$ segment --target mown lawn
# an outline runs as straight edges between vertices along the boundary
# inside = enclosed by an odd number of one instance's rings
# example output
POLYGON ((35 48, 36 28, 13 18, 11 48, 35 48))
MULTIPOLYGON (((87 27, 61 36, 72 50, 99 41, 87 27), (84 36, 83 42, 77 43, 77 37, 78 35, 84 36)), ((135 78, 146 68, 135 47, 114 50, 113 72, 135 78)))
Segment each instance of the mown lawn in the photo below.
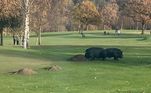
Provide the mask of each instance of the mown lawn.
POLYGON ((151 36, 147 35, 143 36, 139 35, 139 33, 135 31, 124 31, 120 36, 114 35, 114 31, 110 31, 110 35, 103 35, 103 32, 99 31, 95 31, 91 32, 86 32, 86 38, 82 38, 78 32, 63 32, 55 33, 57 32, 49 33, 42 33, 42 46, 36 46, 36 38, 33 34, 30 39, 30 48, 27 50, 22 49, 21 47, 12 45, 12 41, 10 37, 5 37, 4 46, 0 48, 0 93, 151 93, 151 36), (116 47, 121 49, 124 53, 124 58, 118 61, 113 61, 115 60, 109 59, 104 61, 100 60, 83 62, 72 62, 66 60, 74 55, 79 54, 84 54, 85 49, 93 46, 106 48, 111 47, 116 47), (12 75, 8 74, 8 72, 17 70, 24 67, 28 67, 32 68, 38 72, 38 74, 29 76, 17 75, 12 75), (64 68, 60 71, 56 72, 49 72, 42 69, 41 68, 52 65, 58 65, 64 68))

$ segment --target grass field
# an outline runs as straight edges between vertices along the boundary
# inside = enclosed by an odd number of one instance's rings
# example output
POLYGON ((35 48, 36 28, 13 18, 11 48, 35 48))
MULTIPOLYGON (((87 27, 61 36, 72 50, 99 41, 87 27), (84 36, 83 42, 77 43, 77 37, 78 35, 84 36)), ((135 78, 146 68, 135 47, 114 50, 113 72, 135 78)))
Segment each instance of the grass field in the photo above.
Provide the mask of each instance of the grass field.
POLYGON ((27 50, 22 49, 21 47, 12 45, 12 40, 9 36, 4 38, 4 46, 0 48, 0 93, 151 93, 151 36, 147 35, 143 36, 139 35, 139 33, 135 31, 124 31, 121 35, 117 36, 111 30, 110 35, 103 35, 103 32, 99 31, 94 31, 90 32, 86 32, 86 38, 82 38, 78 32, 63 32, 55 33, 57 32, 47 33, 42 33, 42 46, 36 46, 36 38, 33 34, 30 39, 30 48, 27 50), (67 59, 77 54, 84 54, 85 49, 93 46, 106 48, 111 47, 116 47, 121 49, 124 53, 124 58, 118 61, 113 61, 115 60, 109 59, 104 61, 100 60, 83 62, 75 62, 67 61, 67 59), (17 70, 17 69, 28 67, 32 68, 39 73, 34 75, 29 76, 17 75, 9 75, 8 72, 17 70), (56 72, 49 72, 42 69, 41 68, 52 65, 58 65, 64 68, 60 71, 56 72))

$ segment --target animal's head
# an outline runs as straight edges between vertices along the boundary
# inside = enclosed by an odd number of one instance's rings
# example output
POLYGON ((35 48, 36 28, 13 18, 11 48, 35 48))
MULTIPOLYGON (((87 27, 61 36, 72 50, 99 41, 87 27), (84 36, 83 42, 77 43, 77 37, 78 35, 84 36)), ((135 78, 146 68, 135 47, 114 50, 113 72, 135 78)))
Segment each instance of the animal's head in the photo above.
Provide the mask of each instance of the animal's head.
POLYGON ((123 52, 121 51, 119 55, 119 58, 123 58, 123 52))

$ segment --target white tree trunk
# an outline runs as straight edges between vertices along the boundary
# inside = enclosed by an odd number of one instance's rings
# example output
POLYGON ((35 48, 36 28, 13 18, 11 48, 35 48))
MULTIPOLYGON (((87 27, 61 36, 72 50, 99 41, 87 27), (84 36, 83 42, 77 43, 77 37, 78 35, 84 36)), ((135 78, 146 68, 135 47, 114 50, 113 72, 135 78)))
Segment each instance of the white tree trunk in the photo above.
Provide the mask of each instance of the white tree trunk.
POLYGON ((24 36, 24 40, 23 45, 24 49, 27 49, 28 45, 29 37, 29 0, 26 0, 25 5, 25 9, 26 7, 25 12, 25 25, 24 36))

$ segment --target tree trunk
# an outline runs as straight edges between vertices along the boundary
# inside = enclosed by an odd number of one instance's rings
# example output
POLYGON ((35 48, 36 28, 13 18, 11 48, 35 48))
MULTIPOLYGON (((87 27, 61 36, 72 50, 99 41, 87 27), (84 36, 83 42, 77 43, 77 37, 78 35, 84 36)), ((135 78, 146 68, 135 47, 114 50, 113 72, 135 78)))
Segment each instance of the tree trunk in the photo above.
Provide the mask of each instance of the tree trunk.
POLYGON ((103 26, 103 30, 105 30, 106 29, 104 23, 103 26))
POLYGON ((3 28, 0 29, 0 34, 1 40, 0 41, 0 45, 3 46, 3 28))
POLYGON ((13 44, 14 46, 16 42, 15 38, 15 35, 13 33, 13 44))
POLYGON ((138 22, 136 22, 136 28, 137 32, 139 27, 138 26, 138 22))
POLYGON ((83 39, 85 36, 85 34, 83 32, 83 24, 80 24, 80 28, 79 32, 81 35, 83 39))
POLYGON ((142 22, 142 30, 141 34, 144 35, 145 28, 145 24, 146 23, 142 22))
POLYGON ((89 30, 88 25, 87 23, 86 25, 86 31, 88 31, 89 30))
POLYGON ((24 40, 23 45, 24 49, 27 49, 28 45, 29 35, 29 0, 26 0, 25 7, 26 7, 25 11, 26 9, 25 14, 25 27, 24 36, 24 40))
POLYGON ((124 22, 124 18, 122 16, 121 25, 120 29, 123 30, 124 22))
POLYGON ((24 45, 23 44, 23 40, 21 39, 23 39, 21 34, 19 37, 20 46, 24 45))
POLYGON ((41 27, 40 27, 38 35, 38 45, 41 45, 41 29, 42 31, 41 27))
POLYGON ((80 34, 81 28, 81 23, 79 21, 78 27, 78 31, 80 34))

